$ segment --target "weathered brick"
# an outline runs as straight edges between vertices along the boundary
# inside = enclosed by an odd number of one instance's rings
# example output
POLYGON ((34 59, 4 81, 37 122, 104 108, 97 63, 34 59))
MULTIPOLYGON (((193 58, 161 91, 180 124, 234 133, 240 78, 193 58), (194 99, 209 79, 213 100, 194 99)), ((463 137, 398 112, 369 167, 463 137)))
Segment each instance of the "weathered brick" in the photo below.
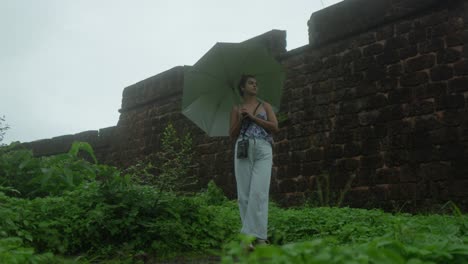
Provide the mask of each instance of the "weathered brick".
POLYGON ((449 47, 460 46, 464 44, 463 37, 462 33, 458 32, 457 33, 453 33, 446 36, 446 43, 447 47, 449 47))
POLYGON ((399 36, 396 37, 388 39, 385 43, 385 50, 393 50, 405 47, 408 45, 408 41, 406 38, 399 36))
POLYGON ((464 155, 465 148, 463 145, 453 142, 454 143, 449 143, 440 145, 440 160, 445 161, 453 161, 458 160, 462 162, 466 162, 464 155))
POLYGON ((386 77, 386 71, 384 67, 380 67, 380 66, 378 67, 370 67, 365 73, 365 80, 371 82, 373 82, 382 79, 386 77))
POLYGON ((426 72, 414 72, 403 76, 400 78, 400 82, 401 86, 406 87, 415 86, 427 83, 428 81, 428 76, 426 72))
POLYGON ((463 58, 467 59, 468 57, 468 44, 465 44, 463 48, 463 50, 462 54, 463 58))
POLYGON ((376 41, 376 34, 373 32, 369 32, 359 35, 356 41, 357 45, 360 46, 367 45, 376 41))
POLYGON ((438 81, 448 80, 452 78, 453 76, 453 70, 451 66, 445 65, 438 65, 430 70, 430 72, 431 80, 435 82, 438 81))
POLYGON ((300 163, 296 163, 293 161, 287 165, 287 166, 286 170, 287 174, 286 178, 292 178, 297 177, 300 173, 301 168, 301 164, 300 163))
POLYGON ((466 191, 468 188, 468 180, 464 179, 464 180, 455 181, 450 183, 449 187, 449 191, 452 197, 466 197, 466 191))
POLYGON ((307 108, 306 109, 306 116, 308 116, 311 120, 322 119, 328 118, 328 106, 326 105, 319 105, 317 106, 311 106, 307 108))
POLYGON ((381 149, 380 142, 378 139, 369 139, 361 142, 361 151, 363 155, 368 155, 375 154, 379 153, 380 149, 381 149))
POLYGON ((308 135, 307 130, 306 132, 302 123, 298 123, 298 124, 288 126, 287 128, 288 132, 288 138, 290 139, 294 139, 306 136, 308 135))
POLYGON ((283 191, 284 192, 297 192, 299 184, 295 180, 290 178, 285 178, 287 179, 280 180, 278 184, 279 185, 279 189, 283 191))
POLYGON ((281 153, 285 153, 289 152, 289 144, 288 140, 285 140, 279 141, 275 139, 275 145, 274 143, 275 150, 279 151, 281 153))
POLYGON ((378 154, 374 154, 374 155, 361 156, 360 159, 360 164, 362 168, 378 168, 382 167, 383 164, 383 160, 382 155, 378 154))
POLYGON ((467 91, 468 91, 468 77, 460 77, 449 81, 448 91, 451 93, 461 93, 467 91))
POLYGON ((393 77, 398 77, 402 75, 403 73, 403 68, 401 63, 396 63, 398 64, 389 65, 387 68, 387 72, 388 76, 393 77))
MULTIPOLYGON (((415 131, 409 135, 410 137, 410 141, 408 147, 409 148, 412 150, 413 150, 417 148, 425 148, 429 146, 430 147, 432 143, 431 140, 430 136, 428 132, 429 131, 423 131, 419 130, 421 131, 415 131)), ((432 128, 433 127, 429 128, 432 129, 432 128)))
POLYGON ((428 97, 436 97, 442 95, 447 94, 447 84, 445 83, 431 83, 427 85, 426 84, 425 95, 428 97))
POLYGON ((394 37, 394 25, 392 24, 385 26, 377 30, 376 35, 376 39, 377 41, 389 39, 394 37))
POLYGON ((412 126, 410 122, 408 121, 398 120, 394 120, 396 121, 389 122, 387 127, 388 129, 388 135, 407 134, 411 132, 412 130, 412 126))
POLYGON ((323 132, 319 133, 317 133, 310 136, 310 138, 312 146, 319 147, 326 146, 329 144, 330 140, 329 136, 327 133, 323 132))
POLYGON ((359 165, 359 161, 358 159, 346 158, 341 158, 343 159, 338 159, 336 164, 338 175, 346 175, 354 172, 358 169, 359 165))
POLYGON ((407 58, 416 56, 418 52, 417 50, 417 46, 416 45, 413 45, 400 49, 399 56, 400 54, 400 59, 403 60, 407 59, 407 58))
POLYGON ((385 106, 388 104, 388 100, 387 96, 381 93, 377 93, 366 98, 367 100, 366 99, 365 109, 370 110, 380 108, 385 106))
POLYGON ((343 54, 341 62, 345 64, 348 63, 349 63, 358 59, 362 56, 360 49, 352 49, 343 54))
MULTIPOLYGON (((390 135, 385 138, 382 142, 382 149, 393 150, 402 150, 408 147, 410 143, 410 135, 404 134, 397 134, 395 135, 390 135)), ((393 152, 388 154, 393 157, 393 152)), ((407 157, 407 152, 406 155, 407 157)), ((392 164, 395 165, 397 164, 392 164)))
POLYGON ((322 172, 323 168, 322 162, 306 162, 302 164, 302 175, 307 176, 315 175, 319 175, 322 172))
POLYGON ((455 64, 454 65, 454 69, 455 75, 468 75, 468 60, 463 60, 459 62, 455 64))
POLYGON ((448 49, 442 50, 441 49, 438 53, 437 51, 437 62, 438 64, 451 63, 458 61, 461 57, 461 52, 455 49, 449 48, 448 49))
POLYGON ((431 28, 429 28, 429 32, 428 37, 431 38, 442 37, 444 36, 451 30, 448 23, 446 22, 442 23, 437 25, 435 25, 431 28))
POLYGON ((463 110, 459 110, 451 109, 453 110, 449 110, 441 111, 438 113, 440 117, 439 118, 440 122, 444 125, 449 126, 453 126, 457 127, 461 125, 464 120, 467 118, 463 115, 466 114, 463 110))
POLYGON ((405 164, 401 166, 400 173, 400 178, 401 182, 405 183, 410 182, 418 182, 421 178, 419 171, 419 165, 407 164, 405 164))
POLYGON ((434 102, 430 101, 417 101, 410 103, 407 110, 408 116, 416 116, 423 115, 427 114, 434 113, 435 109, 435 105, 434 102))
POLYGON ((289 140, 290 144, 290 149, 291 151, 300 150, 304 150, 310 147, 311 145, 311 143, 309 139, 307 138, 295 138, 289 140))
POLYGON ((358 86, 356 87, 356 91, 355 96, 357 97, 361 97, 374 94, 377 92, 377 86, 372 82, 363 82, 358 86))
POLYGON ((435 39, 433 39, 422 42, 418 44, 418 49, 419 53, 423 54, 438 51, 444 49, 445 44, 443 39, 437 38, 435 39))
POLYGON ((436 97, 436 110, 447 109, 452 109, 463 108, 465 105, 465 101, 463 95, 459 94, 454 94, 456 95, 443 95, 436 97))
POLYGON ((275 153, 274 157, 273 155, 274 163, 276 165, 281 166, 288 165, 290 161, 290 157, 288 153, 275 153))
POLYGON ((459 134, 457 128, 451 127, 442 127, 442 128, 435 130, 429 132, 430 139, 433 144, 443 144, 452 142, 456 142, 459 138, 459 134))
POLYGON ((373 185, 374 183, 375 176, 376 172, 375 173, 376 169, 374 168, 370 168, 360 167, 356 174, 356 179, 353 181, 352 186, 366 186, 373 185))
POLYGON ((330 131, 332 125, 330 120, 328 119, 318 119, 312 121, 311 124, 306 126, 305 129, 307 132, 307 134, 313 134, 311 133, 321 132, 330 131))
POLYGON ((364 56, 371 56, 376 55, 382 53, 384 48, 383 44, 379 43, 374 43, 364 48, 363 51, 364 56))
POLYGON ((387 92, 394 89, 398 88, 398 79, 396 78, 384 78, 384 79, 377 81, 377 86, 378 92, 387 92))
POLYGON ((405 88, 400 88, 392 90, 388 93, 388 103, 390 104, 401 103, 406 102, 410 100, 412 96, 412 89, 408 87, 403 87, 405 88))
POLYGON ((361 72, 358 73, 347 75, 344 76, 344 80, 349 86, 350 87, 358 85, 363 79, 364 78, 364 74, 361 72))
POLYGON ((314 146, 311 148, 306 150, 306 160, 309 161, 319 161, 324 159, 324 152, 322 148, 319 148, 314 146))
POLYGON ((303 151, 295 151, 291 152, 291 156, 292 160, 294 160, 296 162, 302 162, 306 160, 306 151, 302 150, 303 151))
POLYGON ((327 159, 333 159, 342 158, 343 156, 343 146, 341 145, 332 145, 330 146, 324 150, 326 160, 327 159))
POLYGON ((381 54, 376 56, 376 60, 378 64, 383 65, 393 64, 399 62, 400 60, 400 58, 398 50, 394 49, 390 49, 392 50, 383 50, 385 51, 381 54))
POLYGON ((410 159, 408 151, 403 149, 394 149, 386 151, 385 150, 384 157, 384 162, 387 166, 391 167, 396 166, 400 166, 408 163, 410 159))
POLYGON ((330 133, 330 138, 333 143, 338 144, 344 144, 353 140, 355 136, 355 134, 354 130, 350 129, 345 129, 339 128, 337 129, 336 129, 330 133))
POLYGON ((468 167, 466 161, 467 159, 468 161, 468 155, 466 150, 466 148, 462 158, 463 159, 452 160, 451 163, 453 168, 452 171, 452 175, 455 180, 466 180, 466 175, 468 175, 468 167))
POLYGON ((431 162, 433 163, 425 164, 421 165, 421 168, 423 179, 434 181, 443 180, 447 180, 449 176, 449 166, 450 165, 439 162, 431 162))
POLYGON ((435 160, 436 155, 435 148, 429 144, 418 148, 413 148, 409 150, 409 158, 410 162, 421 163, 425 163, 430 162, 435 160))
POLYGON ((402 34, 407 33, 411 30, 413 26, 413 22, 411 21, 405 21, 396 25, 396 31, 397 35, 398 35, 402 34))
POLYGON ((364 101, 361 99, 354 99, 356 100, 343 101, 337 104, 337 108, 336 113, 339 114, 347 114, 356 113, 360 111, 364 108, 364 101))
POLYGON ((423 55, 407 60, 405 64, 405 68, 406 72, 413 72, 425 69, 431 68, 435 63, 435 56, 431 54, 426 54, 428 55, 423 55))
POLYGON ((397 183, 400 181, 400 173, 399 169, 393 168, 381 168, 376 170, 375 183, 378 184, 397 183))
POLYGON ((340 57, 335 55, 328 57, 324 59, 323 60, 323 67, 328 68, 338 65, 340 62, 340 57))
POLYGON ((431 13, 422 17, 418 19, 417 24, 422 26, 425 27, 432 26, 443 23, 444 22, 448 19, 448 13, 445 9, 441 12, 431 13))
POLYGON ((395 120, 403 118, 404 116, 401 105, 397 104, 393 105, 389 105, 382 108, 376 121, 379 123, 381 122, 385 123, 392 120, 395 120))
POLYGON ((417 27, 419 28, 416 28, 412 31, 408 33, 408 38, 409 44, 415 44, 426 41, 427 40, 427 36, 425 28, 417 27))
POLYGON ((357 142, 351 142, 344 144, 344 149, 343 151, 344 157, 353 157, 359 155, 361 152, 361 144, 357 142))
POLYGON ((359 127, 356 131, 356 140, 360 141, 360 142, 371 139, 375 139, 378 137, 374 127, 372 125, 368 125, 368 126, 359 127))
POLYGON ((336 127, 340 128, 341 129, 347 129, 356 127, 360 124, 358 122, 358 118, 357 114, 343 114, 345 115, 340 115, 336 117, 335 123, 336 127))
POLYGON ((429 182, 428 183, 428 190, 431 194, 431 198, 438 201, 439 200, 446 200, 450 199, 449 196, 448 185, 446 181, 440 181, 436 182, 433 181, 429 182))
POLYGON ((329 78, 337 78, 341 77, 347 72, 351 73, 351 69, 350 67, 346 67, 340 64, 335 66, 334 66, 329 69, 329 75, 328 73, 329 78))
POLYGON ((365 70, 371 67, 375 67, 376 63, 376 60, 374 59, 375 58, 370 56, 368 57, 363 57, 354 61, 354 71, 356 71, 356 72, 365 70))
POLYGON ((441 123, 432 115, 426 115, 424 116, 419 116, 415 117, 414 121, 414 125, 413 129, 415 133, 416 133, 433 130, 438 129, 441 127, 441 123))

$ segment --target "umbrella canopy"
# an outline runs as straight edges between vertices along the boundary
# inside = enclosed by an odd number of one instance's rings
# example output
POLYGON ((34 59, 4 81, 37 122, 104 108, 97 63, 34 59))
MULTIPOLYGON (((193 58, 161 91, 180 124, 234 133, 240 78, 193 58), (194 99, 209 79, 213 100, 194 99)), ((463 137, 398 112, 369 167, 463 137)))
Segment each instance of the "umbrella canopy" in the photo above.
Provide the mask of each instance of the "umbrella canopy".
POLYGON ((269 102, 273 107, 275 111, 279 110, 280 102, 285 75, 282 67, 263 46, 243 43, 216 43, 194 66, 188 67, 184 73, 184 82, 182 104, 182 113, 192 121, 210 136, 228 136, 230 113, 233 106, 241 103, 241 98, 238 92, 237 86, 242 74, 250 74, 256 77, 258 88, 257 97, 261 100, 269 102))

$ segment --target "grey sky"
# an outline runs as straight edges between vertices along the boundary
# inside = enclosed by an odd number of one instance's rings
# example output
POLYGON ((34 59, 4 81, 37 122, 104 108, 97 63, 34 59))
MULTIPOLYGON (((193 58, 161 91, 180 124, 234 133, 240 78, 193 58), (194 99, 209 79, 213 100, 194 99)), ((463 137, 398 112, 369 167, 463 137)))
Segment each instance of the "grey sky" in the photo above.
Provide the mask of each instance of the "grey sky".
POLYGON ((125 87, 179 65, 192 65, 217 42, 239 42, 274 29, 287 30, 287 50, 306 45, 308 41, 307 22, 313 12, 341 1, 337 0, 296 0, 292 1, 260 0, 217 1, 213 0, 133 0, 0 0, 0 116, 4 116, 11 129, 7 131, 3 144, 15 141, 25 142, 117 125, 122 92, 125 87))

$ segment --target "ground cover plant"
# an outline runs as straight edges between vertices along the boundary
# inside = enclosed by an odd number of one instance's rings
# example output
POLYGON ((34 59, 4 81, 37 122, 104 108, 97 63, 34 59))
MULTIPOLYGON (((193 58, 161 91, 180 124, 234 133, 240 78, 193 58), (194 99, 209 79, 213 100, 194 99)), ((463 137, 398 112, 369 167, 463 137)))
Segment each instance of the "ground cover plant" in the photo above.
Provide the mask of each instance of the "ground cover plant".
POLYGON ((377 209, 373 210, 331 207, 282 208, 270 203, 269 237, 272 244, 249 253, 242 245, 251 238, 238 236, 240 222, 236 202, 225 197, 220 189, 212 182, 201 192, 183 195, 170 188, 161 189, 161 184, 141 184, 138 172, 124 173, 113 167, 96 163, 91 147, 85 143, 75 143, 69 153, 47 157, 34 157, 31 152, 14 145, 0 148, 0 245, 0 263, 152 263, 182 256, 197 258, 205 256, 216 256, 224 263, 438 263, 468 263, 468 216, 456 210, 450 215, 427 214, 413 215, 400 213, 390 214, 377 209))

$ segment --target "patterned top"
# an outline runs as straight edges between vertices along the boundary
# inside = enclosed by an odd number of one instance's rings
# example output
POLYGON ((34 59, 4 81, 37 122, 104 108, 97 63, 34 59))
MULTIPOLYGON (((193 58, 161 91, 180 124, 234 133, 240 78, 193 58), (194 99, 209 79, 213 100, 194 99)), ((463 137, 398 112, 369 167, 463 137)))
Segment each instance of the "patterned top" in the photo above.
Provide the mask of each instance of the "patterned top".
MULTIPOLYGON (((250 119, 246 118, 242 123, 240 132, 239 137, 240 139, 244 135, 245 138, 252 138, 263 139, 270 143, 272 146, 273 144, 273 139, 270 133, 269 133, 262 127, 254 122, 250 119)), ((267 116, 266 112, 260 112, 255 116, 264 120, 267 120, 267 116)))

